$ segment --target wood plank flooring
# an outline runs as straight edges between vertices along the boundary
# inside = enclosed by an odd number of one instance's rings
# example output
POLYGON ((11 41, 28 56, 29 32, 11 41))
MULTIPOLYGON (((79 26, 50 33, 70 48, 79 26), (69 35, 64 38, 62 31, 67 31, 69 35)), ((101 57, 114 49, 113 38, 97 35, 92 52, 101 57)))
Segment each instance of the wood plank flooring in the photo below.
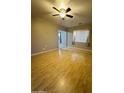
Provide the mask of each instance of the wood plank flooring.
POLYGON ((92 52, 78 50, 78 49, 71 48, 69 49, 65 49, 57 50, 50 52, 41 54, 34 56, 32 56, 32 67, 31 72, 32 70, 32 91, 38 91, 42 90, 43 91, 47 91, 47 93, 92 93, 92 52))

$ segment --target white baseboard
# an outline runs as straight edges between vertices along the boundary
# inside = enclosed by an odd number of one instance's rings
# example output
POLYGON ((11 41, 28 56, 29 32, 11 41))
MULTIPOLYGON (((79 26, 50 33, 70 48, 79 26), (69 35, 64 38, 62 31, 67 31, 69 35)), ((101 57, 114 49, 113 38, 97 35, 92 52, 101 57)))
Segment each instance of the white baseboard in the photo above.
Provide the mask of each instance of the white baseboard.
POLYGON ((85 51, 92 52, 92 50, 83 48, 84 49, 80 48, 74 47, 77 49, 85 51))
POLYGON ((59 49, 57 48, 53 49, 52 49, 45 51, 43 51, 31 54, 31 56, 39 55, 40 54, 53 51, 59 49))
POLYGON ((66 47, 69 48, 73 48, 85 51, 92 52, 92 50, 83 48, 71 47, 66 47))

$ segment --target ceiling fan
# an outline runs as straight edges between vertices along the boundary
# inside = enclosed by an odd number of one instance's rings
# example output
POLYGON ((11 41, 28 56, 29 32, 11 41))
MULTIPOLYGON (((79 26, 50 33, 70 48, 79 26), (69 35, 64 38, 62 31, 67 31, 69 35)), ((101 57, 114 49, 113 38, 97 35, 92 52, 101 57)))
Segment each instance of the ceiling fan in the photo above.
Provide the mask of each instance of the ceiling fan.
POLYGON ((67 13, 71 11, 71 8, 63 9, 65 8, 58 9, 55 7, 52 8, 59 12, 58 14, 54 14, 53 16, 60 16, 64 21, 65 16, 70 17, 68 18, 73 18, 73 16, 68 14, 67 13))

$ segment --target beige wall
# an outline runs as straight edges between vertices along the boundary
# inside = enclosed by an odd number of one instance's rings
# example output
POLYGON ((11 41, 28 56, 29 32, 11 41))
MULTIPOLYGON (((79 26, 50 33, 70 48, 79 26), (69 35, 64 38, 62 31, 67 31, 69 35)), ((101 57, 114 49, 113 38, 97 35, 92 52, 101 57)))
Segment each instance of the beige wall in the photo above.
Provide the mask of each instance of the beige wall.
POLYGON ((31 48, 32 54, 35 53, 44 51, 57 48, 58 46, 58 32, 57 32, 59 28, 60 27, 56 24, 52 23, 49 21, 45 19, 36 18, 32 18, 31 23, 31 45, 32 43, 31 48))
MULTIPOLYGON (((32 18, 31 23, 31 50, 32 54, 35 53, 44 51, 52 49, 58 48, 58 30, 64 28, 62 28, 56 24, 45 19, 37 18, 32 18)), ((90 36, 89 38, 90 42, 89 47, 92 47, 92 25, 88 24, 90 25, 85 25, 73 27, 67 29, 66 27, 64 30, 70 31, 68 32, 73 32, 74 30, 85 29, 89 29, 90 31, 90 36)), ((87 44, 84 44, 76 42, 75 46, 81 48, 87 46, 87 44)))
POLYGON ((75 45, 73 46, 80 48, 87 48, 91 49, 92 47, 92 24, 88 24, 86 25, 82 25, 69 28, 68 29, 69 32, 73 32, 75 30, 87 30, 87 28, 90 32, 89 41, 89 43, 83 43, 75 42, 75 45))

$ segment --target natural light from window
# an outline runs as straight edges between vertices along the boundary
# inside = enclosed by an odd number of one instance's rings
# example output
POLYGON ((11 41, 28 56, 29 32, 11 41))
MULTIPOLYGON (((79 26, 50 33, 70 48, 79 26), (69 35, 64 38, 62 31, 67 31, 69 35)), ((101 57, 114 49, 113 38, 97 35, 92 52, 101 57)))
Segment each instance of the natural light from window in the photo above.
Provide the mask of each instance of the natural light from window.
POLYGON ((89 34, 89 30, 75 30, 73 33, 73 38, 74 42, 78 42, 87 43, 88 41, 89 34))

